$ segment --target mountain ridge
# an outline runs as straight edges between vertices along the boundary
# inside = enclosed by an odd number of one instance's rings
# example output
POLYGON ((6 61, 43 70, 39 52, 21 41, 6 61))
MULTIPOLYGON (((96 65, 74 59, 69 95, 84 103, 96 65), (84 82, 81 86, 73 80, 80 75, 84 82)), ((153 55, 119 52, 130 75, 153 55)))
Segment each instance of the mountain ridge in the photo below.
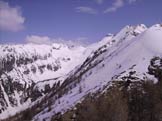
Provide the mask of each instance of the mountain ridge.
MULTIPOLYGON (((65 78, 63 78, 60 84, 59 80, 56 84, 58 84, 58 88, 62 88, 65 84, 69 88, 71 84, 71 93, 65 94, 54 102, 52 110, 49 112, 46 111, 46 108, 34 117, 33 120, 50 120, 51 116, 58 112, 63 112, 72 107, 77 103, 81 101, 85 94, 96 92, 95 91, 104 89, 104 87, 108 88, 109 83, 113 80, 118 79, 122 79, 129 76, 131 72, 136 71, 132 76, 138 77, 140 80, 146 77, 154 78, 146 72, 150 62, 150 59, 156 56, 162 56, 161 44, 162 32, 162 28, 160 24, 158 24, 148 28, 144 25, 132 26, 127 26, 122 29, 118 34, 106 36, 105 38, 98 43, 88 46, 86 49, 84 48, 81 49, 85 57, 80 63, 81 64, 77 63, 73 69, 68 70, 72 72, 65 73, 65 78), (156 43, 152 43, 153 38, 158 41, 156 43), (78 93, 81 87, 83 91, 80 93, 78 93), (150 43, 145 44, 148 39, 150 43), (156 47, 151 48, 155 45, 156 47), (77 87, 73 86, 73 82, 75 86, 77 87)), ((1 84, 2 95, 5 90, 3 89, 1 84)), ((56 87, 48 92, 54 91, 56 87)), ((0 78, 4 81, 4 76, 0 78)), ((80 60, 79 56, 77 60, 80 60)), ((58 78, 53 78, 57 80, 58 78)), ((41 86, 39 84, 38 88, 41 86)), ((5 117, 5 114, 2 115, 5 117)))

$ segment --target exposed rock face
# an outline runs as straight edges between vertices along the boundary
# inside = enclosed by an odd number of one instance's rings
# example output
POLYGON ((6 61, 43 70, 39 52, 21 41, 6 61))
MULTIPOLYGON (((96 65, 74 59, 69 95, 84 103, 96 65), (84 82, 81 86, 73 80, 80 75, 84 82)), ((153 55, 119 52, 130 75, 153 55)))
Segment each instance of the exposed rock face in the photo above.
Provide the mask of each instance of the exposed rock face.
POLYGON ((161 40, 162 36, 162 29, 159 25, 155 25, 147 29, 142 25, 135 27, 127 26, 123 29, 106 42, 104 40, 104 44, 91 53, 89 56, 77 69, 73 70, 62 84, 57 92, 52 93, 52 96, 47 97, 48 100, 52 100, 53 103, 50 106, 50 110, 51 111, 47 110, 49 106, 44 101, 44 107, 39 105, 43 110, 32 117, 33 120, 38 120, 42 121, 51 119, 51 115, 56 115, 61 112, 62 113, 66 112, 84 99, 84 97, 90 93, 103 92, 107 89, 112 85, 111 81, 123 81, 125 87, 129 87, 133 81, 134 83, 142 81, 147 78, 152 79, 156 82, 156 78, 148 73, 148 68, 150 64, 151 59, 157 56, 161 58, 162 54, 161 48, 162 48, 161 40), (151 44, 146 43, 150 41, 156 42, 151 46, 151 44), (160 44, 157 46, 155 45, 160 44))
MULTIPOLYGON (((1 66, 0 95, 0 99, 2 116, 4 116, 6 110, 10 109, 12 107, 17 107, 21 106, 25 104, 30 104, 34 107, 40 108, 38 114, 34 114, 33 120, 37 120, 42 121, 47 119, 50 120, 51 116, 57 114, 55 113, 64 112, 74 106, 83 99, 85 95, 98 91, 103 91, 110 86, 112 80, 119 80, 125 81, 125 86, 128 87, 131 83, 132 80, 135 81, 141 80, 147 77, 154 78, 149 74, 151 73, 154 74, 152 69, 156 67, 157 61, 161 63, 162 62, 157 59, 150 68, 150 72, 148 74, 148 68, 150 64, 150 60, 155 56, 162 57, 161 46, 162 44, 157 45, 157 43, 161 43, 162 33, 162 29, 160 25, 156 25, 148 29, 143 25, 136 26, 127 26, 122 29, 118 34, 114 35, 109 35, 99 42, 91 45, 86 48, 82 47, 75 48, 75 47, 70 48, 63 46, 58 45, 38 47, 34 50, 31 49, 31 44, 25 51, 18 50, 23 47, 12 47, 17 48, 13 54, 11 54, 14 49, 10 52, 3 52, 2 59, 3 66, 1 66), (39 106, 34 105, 35 104, 34 100, 38 100, 39 106), (156 43, 150 44, 148 43, 152 43, 153 39, 155 39, 156 43), (7 63, 11 63, 9 67, 7 69, 7 63), (50 111, 48 108, 49 101, 50 103, 50 111), (15 60, 11 58, 14 57, 9 55, 14 55, 15 60), (31 52, 27 51, 26 50, 32 50, 31 52), (16 51, 20 54, 15 54, 16 51), (46 49, 42 51, 40 50, 46 48, 46 49)), ((4 45, 2 48, 6 48, 4 45)), ((27 45, 24 45, 23 50, 25 46, 27 45)))
POLYGON ((0 45, 0 113, 15 107, 20 107, 25 104, 29 104, 52 90, 54 90, 59 84, 63 79, 65 75, 84 59, 84 58, 80 59, 83 55, 83 51, 84 53, 85 47, 79 46, 75 47, 77 46, 70 47, 66 45, 61 44, 45 45, 38 45, 28 44, 26 45, 0 45), (77 60, 77 63, 74 63, 75 60, 77 60))

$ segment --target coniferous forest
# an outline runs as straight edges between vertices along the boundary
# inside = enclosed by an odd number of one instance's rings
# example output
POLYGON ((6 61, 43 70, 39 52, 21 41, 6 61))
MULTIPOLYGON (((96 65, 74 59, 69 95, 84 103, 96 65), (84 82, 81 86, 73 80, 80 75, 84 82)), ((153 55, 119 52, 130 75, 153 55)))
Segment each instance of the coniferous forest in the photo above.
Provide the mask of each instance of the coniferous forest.
POLYGON ((112 86, 105 91, 101 93, 102 92, 98 92, 95 94, 91 94, 87 95, 83 102, 76 105, 76 107, 68 111, 64 114, 59 113, 51 119, 53 120, 51 121, 162 121, 162 70, 161 66, 157 66, 155 62, 155 61, 159 59, 160 60, 157 56, 151 60, 150 65, 148 68, 148 73, 149 73, 154 76, 155 76, 158 81, 157 83, 153 82, 156 80, 150 80, 146 79, 138 81, 132 82, 132 81, 128 79, 128 81, 114 81, 112 82, 112 86))

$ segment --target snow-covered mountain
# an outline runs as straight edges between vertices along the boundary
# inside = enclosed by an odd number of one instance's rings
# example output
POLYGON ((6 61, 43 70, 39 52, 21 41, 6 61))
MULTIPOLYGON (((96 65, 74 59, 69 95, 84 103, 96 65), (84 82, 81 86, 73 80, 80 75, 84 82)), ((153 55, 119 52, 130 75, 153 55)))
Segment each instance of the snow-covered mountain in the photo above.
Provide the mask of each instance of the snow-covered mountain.
POLYGON ((0 48, 0 57, 1 61, 0 78, 1 82, 0 83, 0 95, 1 93, 0 102, 0 112, 2 112, 6 110, 11 110, 11 108, 20 107, 25 103, 29 104, 33 101, 47 93, 53 88, 54 84, 59 84, 63 81, 66 76, 65 75, 71 71, 73 69, 87 57, 83 55, 83 51, 84 52, 86 48, 82 46, 69 46, 62 44, 58 44, 56 43, 52 45, 36 45, 32 44, 20 45, 1 45, 0 48))
POLYGON ((0 91, 1 95, 0 99, 3 100, 0 102, 1 106, 1 117, 5 118, 8 114, 12 114, 11 108, 15 110, 15 107, 22 106, 21 100, 25 93, 27 99, 23 101, 23 104, 29 100, 28 104, 32 104, 30 107, 31 109, 40 110, 34 116, 32 119, 37 121, 50 120, 52 116, 60 112, 65 112, 83 99, 86 94, 95 92, 99 90, 103 90, 111 85, 111 80, 123 80, 127 77, 133 76, 135 80, 147 78, 155 78, 148 74, 148 67, 152 58, 156 56, 162 57, 162 25, 158 24, 148 28, 144 25, 132 26, 127 26, 123 28, 120 32, 115 35, 110 35, 110 34, 103 38, 100 42, 90 45, 86 48, 82 47, 70 48, 58 45, 54 45, 46 47, 42 46, 36 47, 38 49, 34 49, 33 45, 26 45, 22 46, 18 45, 12 47, 8 46, 1 46, 2 59, 3 65, 5 62, 6 67, 1 67, 1 86, 0 91), (39 94, 41 98, 35 99, 35 103, 31 103, 31 100, 36 97, 39 97, 39 94), (13 55, 16 60, 21 60, 12 62, 13 55), (32 70, 32 66, 36 67, 36 72, 32 70), (7 88, 10 83, 15 85, 7 88), (32 50, 32 53, 30 53, 25 50, 32 50), (34 60, 35 55, 38 55, 36 60, 34 60), (22 56, 26 59, 21 61, 22 56), (12 101, 13 98, 19 101, 12 101), (39 66, 44 66, 40 70, 39 66), (11 87, 16 88, 11 91, 11 87), (39 109, 35 105, 35 104, 39 105, 39 109), (48 68, 47 65, 53 66, 48 68), (12 66, 7 67, 11 63, 12 66), (44 90, 48 90, 46 94, 44 90), (49 103, 50 101, 50 111, 49 108, 49 103), (42 51, 39 51, 41 47, 42 51), (44 86, 48 84, 50 86, 44 86), (14 103, 16 105, 14 108, 14 103), (30 92, 32 95, 31 97, 30 92))

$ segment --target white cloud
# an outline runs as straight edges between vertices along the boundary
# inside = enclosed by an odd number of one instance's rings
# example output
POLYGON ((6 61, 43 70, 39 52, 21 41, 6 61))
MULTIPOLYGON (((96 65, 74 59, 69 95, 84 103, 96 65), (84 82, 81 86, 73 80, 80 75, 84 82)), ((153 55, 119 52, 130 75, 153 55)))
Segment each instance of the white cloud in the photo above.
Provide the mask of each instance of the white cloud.
POLYGON ((30 35, 32 36, 28 36, 27 35, 26 40, 27 43, 40 44, 51 44, 52 42, 52 41, 49 37, 45 36, 44 36, 30 35))
POLYGON ((112 6, 108 8, 103 12, 105 13, 114 12, 118 9, 124 6, 124 0, 115 0, 115 1, 112 5, 112 6))
POLYGON ((74 8, 76 9, 76 12, 78 12, 90 14, 97 14, 98 13, 97 10, 90 7, 82 6, 74 8))
POLYGON ((33 35, 29 35, 31 36, 27 36, 25 40, 27 42, 25 43, 40 44, 45 44, 49 45, 53 43, 60 43, 65 44, 69 46, 75 45, 76 46, 81 45, 84 46, 89 44, 85 41, 89 38, 83 37, 79 37, 74 40, 66 40, 62 38, 51 38, 47 36, 43 36, 33 35))
POLYGON ((23 16, 22 18, 21 11, 20 7, 14 7, 8 6, 10 5, 6 2, 0 1, 0 30, 5 31, 11 31, 15 32, 20 30, 24 28, 23 24, 24 24, 25 19, 23 16))
POLYGON ((95 0, 98 4, 102 4, 104 1, 105 0, 95 0))
POLYGON ((137 1, 138 0, 126 0, 128 1, 122 0, 115 0, 111 7, 107 8, 104 12, 105 13, 114 12, 125 5, 127 1, 130 5, 131 4, 137 1))
POLYGON ((87 40, 87 38, 83 37, 79 37, 73 40, 66 40, 61 38, 55 39, 52 41, 55 43, 60 43, 68 45, 69 47, 74 46, 87 46, 90 44, 84 40, 87 40))

